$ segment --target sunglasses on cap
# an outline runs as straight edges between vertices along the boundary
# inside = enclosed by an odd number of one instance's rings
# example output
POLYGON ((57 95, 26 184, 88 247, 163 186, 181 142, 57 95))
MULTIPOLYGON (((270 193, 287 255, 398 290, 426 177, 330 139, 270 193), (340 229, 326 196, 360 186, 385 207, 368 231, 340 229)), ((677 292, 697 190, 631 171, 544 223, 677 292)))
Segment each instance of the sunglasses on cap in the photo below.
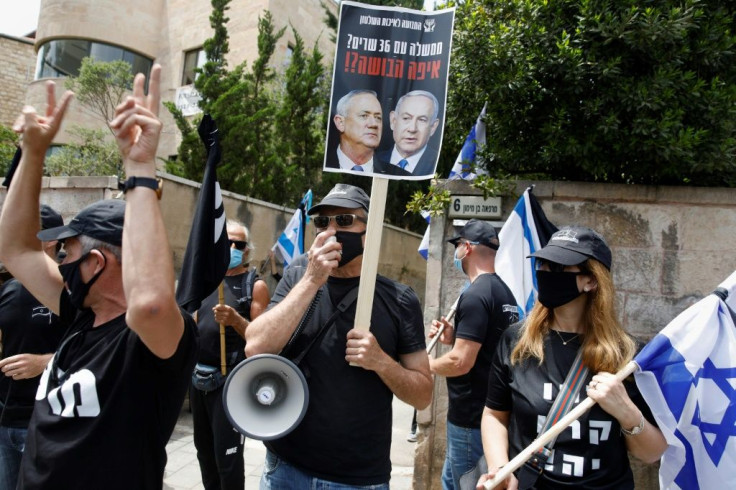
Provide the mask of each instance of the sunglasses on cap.
POLYGON ((245 249, 247 245, 247 241, 235 240, 229 240, 230 246, 235 245, 235 248, 239 250, 243 250, 245 249))
MULTIPOLYGON (((554 262, 553 262, 538 258, 535 258, 535 270, 539 270, 546 265, 549 271, 554 272, 564 272, 564 268, 568 266, 554 262)), ((590 274, 590 272, 585 268, 583 264, 576 264, 581 270, 575 274, 584 275, 590 274)))
POLYGON ((337 227, 344 228, 352 226, 356 219, 364 223, 368 223, 366 219, 360 216, 353 214, 339 214, 341 215, 329 216, 322 216, 320 215, 312 217, 315 227, 321 229, 329 227, 330 220, 334 220, 337 226, 337 227))

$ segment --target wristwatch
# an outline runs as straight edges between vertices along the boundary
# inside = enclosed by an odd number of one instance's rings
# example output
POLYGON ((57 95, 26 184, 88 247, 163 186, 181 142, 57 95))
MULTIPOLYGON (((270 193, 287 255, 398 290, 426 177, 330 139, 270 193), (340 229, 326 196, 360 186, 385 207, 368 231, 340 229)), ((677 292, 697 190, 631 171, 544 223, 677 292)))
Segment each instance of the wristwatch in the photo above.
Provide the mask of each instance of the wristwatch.
POLYGON ((640 420, 638 425, 629 430, 625 429, 626 428, 621 427, 621 432, 626 435, 633 436, 640 434, 643 430, 644 426, 644 417, 642 413, 640 416, 640 420))
POLYGON ((127 191, 132 189, 138 186, 146 187, 151 189, 155 191, 158 199, 160 200, 162 195, 162 190, 163 186, 161 178, 156 178, 140 177, 132 176, 125 181, 123 185, 123 193, 127 193, 127 191))

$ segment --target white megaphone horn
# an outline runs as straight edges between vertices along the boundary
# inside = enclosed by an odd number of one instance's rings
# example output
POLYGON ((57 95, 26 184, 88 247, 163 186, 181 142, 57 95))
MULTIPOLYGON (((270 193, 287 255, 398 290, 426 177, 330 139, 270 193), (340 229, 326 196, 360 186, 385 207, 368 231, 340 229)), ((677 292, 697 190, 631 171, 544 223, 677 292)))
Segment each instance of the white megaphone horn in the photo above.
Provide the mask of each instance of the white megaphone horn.
POLYGON ((292 361, 274 354, 260 354, 244 360, 235 367, 228 377, 223 390, 223 402, 226 415, 235 428, 247 437, 258 440, 270 440, 282 437, 292 431, 302 420, 307 410, 309 394, 305 376, 292 361))

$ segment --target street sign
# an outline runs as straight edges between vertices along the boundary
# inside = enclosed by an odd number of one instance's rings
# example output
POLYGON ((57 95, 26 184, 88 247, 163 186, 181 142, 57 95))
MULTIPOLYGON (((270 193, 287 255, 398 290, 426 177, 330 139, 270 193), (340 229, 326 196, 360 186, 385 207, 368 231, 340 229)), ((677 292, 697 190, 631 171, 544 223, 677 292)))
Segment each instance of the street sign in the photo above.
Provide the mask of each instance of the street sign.
POLYGON ((477 218, 481 219, 490 218, 500 218, 502 214, 501 208, 502 200, 500 197, 492 197, 484 200, 482 196, 474 195, 452 195, 450 206, 448 213, 448 217, 453 218, 477 218))

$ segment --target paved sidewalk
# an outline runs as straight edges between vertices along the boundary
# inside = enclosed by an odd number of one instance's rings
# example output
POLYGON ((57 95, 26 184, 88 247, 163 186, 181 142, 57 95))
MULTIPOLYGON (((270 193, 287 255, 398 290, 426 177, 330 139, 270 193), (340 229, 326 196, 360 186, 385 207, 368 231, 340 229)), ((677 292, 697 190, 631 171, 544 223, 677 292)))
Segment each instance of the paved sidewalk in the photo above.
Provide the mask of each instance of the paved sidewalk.
MULTIPOLYGON (((203 490, 193 439, 192 419, 186 404, 186 402, 167 447, 168 461, 165 472, 163 489, 168 490, 203 490)), ((391 488, 397 490, 410 490, 412 486, 415 444, 406 441, 414 409, 394 397, 393 408, 393 420, 391 460, 392 466, 391 488)), ((246 483, 245 488, 250 490, 258 488, 266 449, 260 441, 246 439, 244 455, 245 463, 246 483)))

